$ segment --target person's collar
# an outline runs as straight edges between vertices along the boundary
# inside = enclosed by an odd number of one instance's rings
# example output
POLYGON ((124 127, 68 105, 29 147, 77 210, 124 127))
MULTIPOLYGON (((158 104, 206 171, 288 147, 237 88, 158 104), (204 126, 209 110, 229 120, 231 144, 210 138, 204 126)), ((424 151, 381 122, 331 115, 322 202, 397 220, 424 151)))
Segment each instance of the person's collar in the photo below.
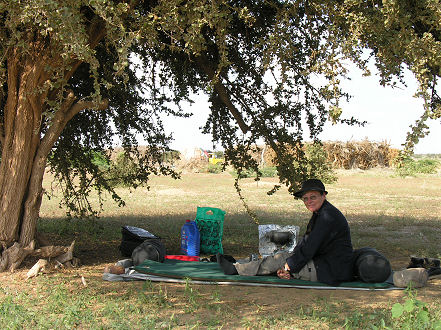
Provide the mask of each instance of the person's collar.
POLYGON ((318 215, 325 204, 330 203, 326 200, 328 199, 325 199, 318 211, 313 212, 313 214, 317 214, 318 215))

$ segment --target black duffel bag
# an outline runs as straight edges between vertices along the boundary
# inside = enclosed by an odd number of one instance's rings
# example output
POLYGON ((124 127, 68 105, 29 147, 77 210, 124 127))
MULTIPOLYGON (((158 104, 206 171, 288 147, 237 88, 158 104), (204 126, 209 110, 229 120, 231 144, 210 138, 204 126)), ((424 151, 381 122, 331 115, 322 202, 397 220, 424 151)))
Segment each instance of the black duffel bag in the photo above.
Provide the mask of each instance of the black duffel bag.
POLYGON ((160 240, 149 240, 151 239, 145 241, 135 248, 131 256, 134 265, 136 266, 142 263, 146 260, 151 260, 159 262, 163 262, 165 259, 166 251, 165 247, 160 240))
POLYGON ((356 279, 364 282, 371 283, 382 283, 388 279, 392 271, 390 263, 387 258, 375 249, 368 247, 364 247, 359 249, 354 250, 353 258, 354 262, 354 275, 356 279))

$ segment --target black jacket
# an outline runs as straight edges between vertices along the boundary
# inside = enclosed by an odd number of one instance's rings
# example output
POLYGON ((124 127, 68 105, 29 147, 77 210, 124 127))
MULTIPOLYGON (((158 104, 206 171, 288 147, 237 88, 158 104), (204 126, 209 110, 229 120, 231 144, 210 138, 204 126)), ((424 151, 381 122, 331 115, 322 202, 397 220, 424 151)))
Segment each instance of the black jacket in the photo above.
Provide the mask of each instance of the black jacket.
POLYGON ((298 273, 307 262, 312 259, 315 265, 318 281, 329 284, 335 285, 341 282, 353 280, 353 263, 352 259, 353 251, 350 234, 350 230, 346 218, 339 210, 326 200, 317 212, 314 212, 308 224, 307 231, 302 240, 295 248, 293 254, 286 260, 292 273, 298 273))

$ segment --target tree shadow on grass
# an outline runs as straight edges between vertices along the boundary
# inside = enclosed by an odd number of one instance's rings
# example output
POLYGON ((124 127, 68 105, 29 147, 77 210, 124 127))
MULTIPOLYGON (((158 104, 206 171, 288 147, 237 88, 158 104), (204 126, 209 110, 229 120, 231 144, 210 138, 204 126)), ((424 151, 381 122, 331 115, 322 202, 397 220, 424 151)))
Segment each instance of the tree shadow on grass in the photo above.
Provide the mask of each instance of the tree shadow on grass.
MULTIPOLYGON (((180 230, 186 219, 194 219, 195 214, 191 213, 169 214, 158 216, 120 216, 104 217, 92 220, 84 220, 61 218, 41 218, 38 225, 38 231, 44 234, 53 245, 67 245, 76 240, 75 255, 80 258, 84 265, 113 262, 125 258, 118 249, 121 242, 121 227, 128 225, 142 228, 161 238, 167 250, 167 254, 182 254, 180 250, 180 230)), ((356 216, 347 216, 351 231, 354 248, 358 248, 366 246, 374 247, 382 253, 397 266, 401 264, 412 255, 431 257, 439 257, 439 237, 441 233, 441 219, 433 218, 422 220, 409 217, 395 217, 372 215, 358 215, 356 216)), ((258 253, 258 227, 246 213, 227 213, 223 226, 223 237, 222 242, 224 253, 238 257, 244 257, 254 253, 258 253)), ((304 232, 308 220, 303 213, 292 213, 288 218, 285 213, 260 212, 259 217, 261 224, 296 225, 300 227, 300 236, 304 232)))

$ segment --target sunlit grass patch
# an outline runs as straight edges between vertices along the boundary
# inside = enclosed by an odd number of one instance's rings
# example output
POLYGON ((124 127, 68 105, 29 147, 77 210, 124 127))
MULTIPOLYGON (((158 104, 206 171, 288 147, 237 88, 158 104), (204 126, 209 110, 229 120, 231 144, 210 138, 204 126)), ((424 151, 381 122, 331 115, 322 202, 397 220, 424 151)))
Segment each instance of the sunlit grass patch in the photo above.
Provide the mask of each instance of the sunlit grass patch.
MULTIPOLYGON (((143 282, 105 282, 101 277, 105 265, 123 258, 118 248, 121 240, 121 226, 128 225, 144 228, 160 237, 166 246, 168 254, 180 254, 180 229, 186 219, 194 219, 198 206, 218 207, 226 212, 222 242, 225 253, 240 258, 258 252, 258 227, 247 214, 236 193, 231 174, 185 174, 181 181, 163 177, 152 177, 150 191, 143 187, 133 190, 117 188, 128 204, 122 209, 107 200, 99 219, 85 220, 67 219, 59 208, 55 197, 50 200, 44 199, 38 229, 57 245, 68 245, 75 239, 75 255, 83 261, 83 267, 50 272, 24 282, 25 269, 21 274, 3 275, 0 286, 0 328, 10 329, 35 328, 49 329, 58 328, 104 329, 200 328, 305 329, 309 328, 332 329, 338 328, 359 329, 382 326, 382 319, 387 327, 392 327, 391 309, 394 303, 406 301, 403 292, 387 293, 370 292, 337 294, 331 291, 323 291, 271 288, 260 288, 143 282), (87 287, 82 284, 81 275, 86 279, 87 287)), ((350 225, 354 247, 372 246, 390 258, 395 269, 406 267, 410 255, 440 257, 439 242, 441 231, 441 176, 430 174, 402 179, 393 175, 393 171, 382 169, 365 171, 338 171, 338 181, 327 185, 328 199, 345 214, 350 225)), ((257 184, 251 177, 240 181, 244 197, 250 208, 256 213, 261 224, 298 225, 302 234, 310 217, 302 202, 293 198, 284 188, 270 197, 266 192, 277 182, 277 178, 264 178, 257 184)), ((433 285, 419 290, 430 311, 441 309, 438 286, 433 285)))

